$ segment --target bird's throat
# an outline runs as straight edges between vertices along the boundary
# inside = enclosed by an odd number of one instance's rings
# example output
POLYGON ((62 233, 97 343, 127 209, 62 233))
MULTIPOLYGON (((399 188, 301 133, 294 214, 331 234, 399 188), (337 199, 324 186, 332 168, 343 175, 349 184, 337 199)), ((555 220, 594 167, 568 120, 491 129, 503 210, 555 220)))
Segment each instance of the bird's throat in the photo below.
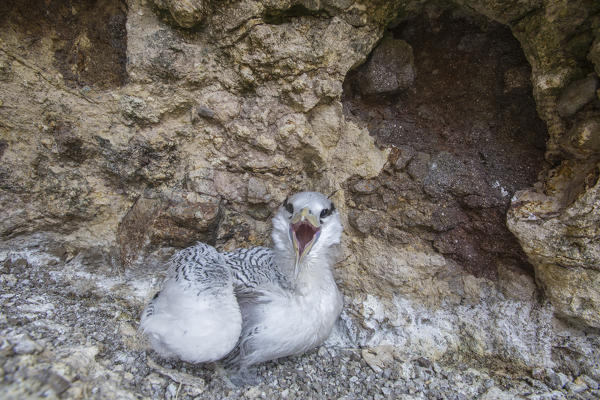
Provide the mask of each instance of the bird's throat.
POLYGON ((305 254, 305 252, 309 252, 314 242, 317 240, 320 233, 320 229, 305 221, 292 225, 294 238, 295 246, 299 255, 301 256, 305 254))
POLYGON ((314 225, 307 220, 302 220, 295 223, 290 226, 290 236, 293 244, 296 257, 295 258, 295 269, 294 274, 297 278, 299 265, 303 260, 306 255, 310 252, 314 244, 318 239, 320 235, 320 227, 314 225))

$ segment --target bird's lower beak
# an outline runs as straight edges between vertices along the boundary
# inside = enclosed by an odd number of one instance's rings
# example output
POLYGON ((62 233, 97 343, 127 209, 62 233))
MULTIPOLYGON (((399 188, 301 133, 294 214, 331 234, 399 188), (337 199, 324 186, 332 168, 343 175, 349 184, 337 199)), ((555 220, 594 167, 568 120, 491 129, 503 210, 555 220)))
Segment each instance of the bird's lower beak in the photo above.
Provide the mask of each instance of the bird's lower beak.
POLYGON ((319 219, 309 212, 309 208, 304 208, 293 216, 290 227, 290 235, 294 248, 296 257, 295 270, 295 277, 297 277, 299 264, 304 256, 309 253, 320 234, 320 224, 319 219))

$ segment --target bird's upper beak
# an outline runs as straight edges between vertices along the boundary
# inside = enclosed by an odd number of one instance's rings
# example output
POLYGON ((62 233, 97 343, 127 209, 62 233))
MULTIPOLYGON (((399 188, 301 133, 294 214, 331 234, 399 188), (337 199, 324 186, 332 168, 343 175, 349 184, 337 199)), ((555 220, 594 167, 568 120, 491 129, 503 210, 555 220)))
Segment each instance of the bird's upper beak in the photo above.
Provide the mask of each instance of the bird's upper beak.
POLYGON ((295 214, 292 218, 290 228, 290 236, 294 247, 296 258, 296 275, 298 265, 303 257, 309 252, 319 236, 321 232, 319 219, 311 213, 307 207, 305 207, 295 214))

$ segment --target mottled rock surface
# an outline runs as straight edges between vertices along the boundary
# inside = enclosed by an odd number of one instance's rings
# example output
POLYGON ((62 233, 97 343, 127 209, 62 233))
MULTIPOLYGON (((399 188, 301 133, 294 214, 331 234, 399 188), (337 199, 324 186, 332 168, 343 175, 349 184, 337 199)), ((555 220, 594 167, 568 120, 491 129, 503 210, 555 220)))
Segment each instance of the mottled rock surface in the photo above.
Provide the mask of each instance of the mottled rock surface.
POLYGON ((518 192, 513 199, 508 218, 509 226, 521 240, 525 249, 535 266, 537 279, 556 308, 559 313, 596 328, 600 328, 600 293, 597 288, 600 277, 600 219, 599 166, 589 165, 587 169, 578 170, 579 164, 564 162, 555 177, 549 180, 546 193, 529 191, 518 192))
POLYGON ((597 396, 599 304, 599 103, 598 94, 600 3, 594 0, 533 0, 519 1, 457 0, 452 3, 413 1, 242 1, 106 0, 8 1, 0 4, 0 214, 2 363, 0 375, 17 399, 36 392, 69 397, 224 397, 310 397, 324 388, 330 397, 403 395, 458 398, 597 396), (134 332, 143 302, 152 296, 164 272, 164 261, 177 249, 202 239, 222 249, 269 243, 270 216, 288 194, 307 188, 329 194, 344 217, 343 257, 334 272, 346 299, 343 316, 325 350, 261 367, 262 386, 231 391, 207 369, 176 363, 163 370, 148 362, 143 344, 134 332), (496 373, 508 365, 516 375, 498 378, 496 373), (338 380, 316 384, 346 368, 338 380), (361 75, 376 89, 360 88, 361 75), (363 352, 334 349, 365 347, 363 352), (477 365, 473 373, 460 366, 477 365), (106 376, 98 388, 91 382, 106 376))
MULTIPOLYGON (((399 398, 433 398, 458 399, 473 398, 502 399, 526 398, 535 399, 553 398, 596 399, 600 394, 598 387, 599 376, 592 376, 576 371, 565 373, 549 368, 527 371, 485 362, 457 359, 435 360, 406 353, 404 348, 384 344, 361 350, 324 346, 297 357, 292 357, 260 365, 255 372, 258 383, 252 386, 232 387, 216 365, 193 365, 173 360, 162 360, 152 351, 144 351, 144 343, 136 330, 139 308, 145 299, 148 280, 129 281, 135 289, 123 285, 119 279, 83 272, 76 260, 64 264, 55 258, 28 253, 4 253, 0 255, 2 262, 0 294, 0 398, 8 400, 30 398, 73 399, 97 398, 106 399, 238 399, 259 398, 280 399, 331 398, 363 398, 376 399, 399 398), (15 279, 13 283, 5 285, 8 275, 15 279)), ((564 345, 573 346, 563 337, 556 337, 564 345)), ((592 350, 588 348, 579 348, 589 354, 592 350)))
POLYGON ((558 99, 557 108, 558 113, 563 117, 569 117, 573 115, 583 107, 592 101, 596 98, 596 91, 598 87, 598 78, 594 73, 589 76, 570 83, 563 91, 558 99))
POLYGON ((366 96, 393 94, 401 90, 410 88, 414 82, 415 74, 413 51, 412 47, 405 41, 386 36, 377 46, 363 68, 358 78, 358 85, 362 94, 366 96))
POLYGON ((537 116, 528 79, 519 85, 514 77, 507 85, 505 75, 521 70, 529 77, 530 71, 521 49, 508 28, 487 21, 484 32, 479 21, 459 12, 441 11, 439 15, 432 17, 424 14, 404 22, 392 30, 392 34, 407 41, 415 50, 415 67, 418 72, 413 91, 389 97, 370 98, 362 96, 363 75, 371 67, 368 63, 347 75, 343 100, 347 117, 367 127, 381 144, 394 146, 394 165, 367 184, 374 189, 367 192, 356 187, 367 183, 351 183, 349 189, 361 212, 352 212, 350 222, 356 217, 363 221, 359 231, 377 236, 386 236, 378 220, 385 220, 384 213, 392 218, 386 230, 396 229, 399 239, 412 244, 420 238, 433 243, 433 250, 458 263, 476 275, 493 277, 508 264, 531 270, 524 253, 504 222, 512 194, 533 184, 544 164, 544 150, 547 134, 544 124, 537 116), (373 223, 370 230, 364 225, 367 218, 373 223))

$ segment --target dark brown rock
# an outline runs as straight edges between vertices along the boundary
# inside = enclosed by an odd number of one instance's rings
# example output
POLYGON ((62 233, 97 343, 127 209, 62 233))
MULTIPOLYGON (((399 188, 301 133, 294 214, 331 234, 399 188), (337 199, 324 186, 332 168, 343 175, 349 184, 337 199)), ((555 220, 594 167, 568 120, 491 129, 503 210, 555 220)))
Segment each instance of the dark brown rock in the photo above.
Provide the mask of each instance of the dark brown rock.
POLYGON ((362 94, 367 96, 387 94, 392 94, 404 89, 408 88, 413 84, 416 72, 413 63, 413 51, 411 46, 405 41, 386 36, 379 44, 373 52, 363 71, 360 75, 360 79, 358 83, 362 94))
POLYGON ((5 150, 8 146, 8 145, 7 141, 2 139, 1 141, 0 139, 0 159, 1 159, 3 155, 5 150))
POLYGON ((123 218, 119 226, 118 236, 121 261, 125 268, 132 267, 143 261, 146 256, 153 251, 164 247, 175 248, 183 248, 191 245, 198 241, 214 243, 219 214, 219 204, 216 200, 200 199, 195 195, 190 193, 171 193, 170 195, 156 196, 152 198, 142 197, 138 198, 129 211, 123 218))
POLYGON ((377 190, 378 183, 375 181, 360 180, 353 185, 352 189, 354 192, 366 194, 367 193, 372 193, 377 190))
POLYGON ((3 18, 9 19, 30 32, 34 44, 40 36, 53 37, 54 57, 54 64, 60 71, 67 85, 75 87, 96 86, 104 88, 121 86, 127 80, 126 65, 126 51, 127 47, 126 28, 126 9, 122 2, 115 0, 103 0, 92 2, 75 0, 66 2, 58 1, 31 0, 21 1, 6 0, 0 7, 0 25, 3 18))
MULTIPOLYGON (((350 223, 360 231, 384 237, 390 225, 424 240, 431 241, 438 252, 462 265, 466 270, 477 275, 492 277, 496 276, 496 264, 505 259, 514 260, 527 274, 532 271, 517 241, 507 229, 504 216, 514 190, 526 187, 534 182, 543 161, 543 149, 547 135, 543 124, 537 116, 534 102, 529 91, 530 68, 510 30, 490 22, 484 30, 469 20, 441 12, 411 19, 393 29, 393 34, 409 43, 414 50, 414 67, 418 72, 414 81, 415 91, 407 91, 393 96, 364 98, 362 89, 356 83, 370 66, 369 61, 348 76, 345 82, 344 105, 347 118, 356 118, 368 126, 380 145, 393 145, 389 161, 391 167, 378 177, 379 186, 369 181, 371 190, 362 192, 352 189, 354 202, 359 206, 386 211, 392 218, 379 218, 380 230, 373 229, 374 222, 365 213, 351 214, 350 223)), ((375 59, 377 48, 370 59, 375 59)))
POLYGON ((363 234, 369 234, 374 230, 380 227, 381 222, 377 214, 373 212, 366 210, 351 210, 348 217, 351 225, 363 234))
POLYGON ((412 147, 408 146, 400 146, 396 148, 397 150, 397 156, 393 165, 395 169, 400 170, 404 169, 415 155, 415 151, 412 147))

